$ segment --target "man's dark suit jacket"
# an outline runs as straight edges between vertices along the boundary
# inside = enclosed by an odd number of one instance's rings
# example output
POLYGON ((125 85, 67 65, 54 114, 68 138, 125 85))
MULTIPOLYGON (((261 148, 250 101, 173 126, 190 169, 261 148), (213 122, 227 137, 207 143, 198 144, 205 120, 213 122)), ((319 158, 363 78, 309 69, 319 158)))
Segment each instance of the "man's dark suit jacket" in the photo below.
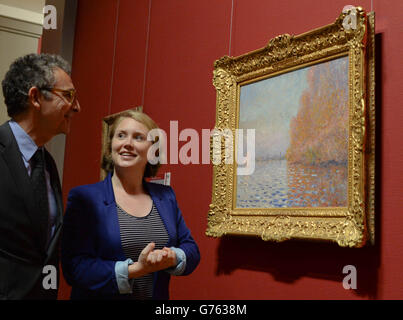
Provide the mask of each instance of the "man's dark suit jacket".
POLYGON ((40 212, 37 207, 27 170, 24 165, 20 151, 14 136, 7 122, 0 126, 0 299, 57 299, 57 290, 51 288, 46 290, 43 286, 43 278, 47 284, 52 271, 43 268, 47 265, 53 265, 59 274, 59 241, 63 215, 63 208, 60 182, 55 163, 50 154, 46 150, 45 155, 48 171, 58 207, 58 211, 54 235, 47 247, 47 218, 48 213, 40 212))

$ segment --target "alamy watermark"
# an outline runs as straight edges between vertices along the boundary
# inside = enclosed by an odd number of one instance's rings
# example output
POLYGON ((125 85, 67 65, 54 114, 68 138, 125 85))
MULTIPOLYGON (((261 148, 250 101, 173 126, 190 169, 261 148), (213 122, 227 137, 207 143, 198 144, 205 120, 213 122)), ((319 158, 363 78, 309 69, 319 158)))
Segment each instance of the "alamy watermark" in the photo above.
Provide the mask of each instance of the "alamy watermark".
POLYGON ((346 5, 343 9, 342 12, 347 14, 343 20, 342 25, 344 29, 348 31, 352 29, 355 30, 357 29, 357 11, 355 6, 350 5, 346 5))
POLYGON ((357 270, 355 266, 353 265, 347 265, 343 267, 343 274, 348 274, 344 277, 343 282, 343 288, 347 290, 352 289, 357 289, 357 270))
POLYGON ((44 19, 43 24, 43 28, 47 30, 52 29, 54 30, 57 29, 57 10, 55 6, 51 5, 45 5, 43 9, 44 19))
MULTIPOLYGON (((237 164, 237 175, 252 175, 255 169, 255 129, 235 129, 235 138, 232 130, 228 129, 221 130, 215 129, 202 129, 201 146, 201 164, 210 164, 210 150, 212 150, 211 158, 214 165, 218 165, 224 162, 226 164, 237 164), (234 144, 236 147, 236 152, 234 152, 234 144), (212 139, 212 149, 210 142, 212 139)), ((178 164, 178 160, 182 164, 186 165, 191 164, 200 164, 200 140, 199 133, 194 129, 188 128, 178 131, 178 121, 170 121, 169 144, 169 164, 178 164), (186 142, 186 143, 179 148, 179 142, 186 142)), ((148 160, 151 164, 155 164, 159 163, 164 164, 168 164, 168 142, 167 133, 162 129, 153 129, 148 132, 147 140, 154 142, 148 151, 148 160)))
POLYGON ((57 270, 55 266, 53 265, 47 265, 43 267, 42 273, 46 275, 44 276, 42 281, 42 285, 45 290, 53 289, 57 289, 57 270))

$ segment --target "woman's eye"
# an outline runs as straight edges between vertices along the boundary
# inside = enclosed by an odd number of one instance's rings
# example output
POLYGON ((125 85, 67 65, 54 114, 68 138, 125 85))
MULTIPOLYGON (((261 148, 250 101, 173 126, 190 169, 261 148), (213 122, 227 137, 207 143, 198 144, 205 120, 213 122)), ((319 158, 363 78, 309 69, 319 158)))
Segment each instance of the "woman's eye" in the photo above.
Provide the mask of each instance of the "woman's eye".
POLYGON ((138 141, 144 141, 144 139, 145 139, 143 135, 137 135, 136 137, 135 135, 135 140, 138 141))
POLYGON ((124 136, 124 134, 120 132, 120 133, 117 134, 118 139, 119 138, 123 138, 124 136))

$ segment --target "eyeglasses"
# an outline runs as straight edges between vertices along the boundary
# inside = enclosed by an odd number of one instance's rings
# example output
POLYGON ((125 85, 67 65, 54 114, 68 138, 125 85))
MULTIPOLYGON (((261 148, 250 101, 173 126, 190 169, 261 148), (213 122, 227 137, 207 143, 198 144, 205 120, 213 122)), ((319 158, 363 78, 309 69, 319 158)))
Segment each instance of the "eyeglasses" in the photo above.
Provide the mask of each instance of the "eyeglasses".
POLYGON ((49 91, 59 96, 60 98, 60 96, 57 92, 63 93, 62 94, 65 99, 66 99, 69 104, 73 104, 75 102, 76 98, 76 91, 75 89, 71 89, 67 90, 56 88, 51 88, 47 89, 47 88, 43 90, 45 90, 49 91))

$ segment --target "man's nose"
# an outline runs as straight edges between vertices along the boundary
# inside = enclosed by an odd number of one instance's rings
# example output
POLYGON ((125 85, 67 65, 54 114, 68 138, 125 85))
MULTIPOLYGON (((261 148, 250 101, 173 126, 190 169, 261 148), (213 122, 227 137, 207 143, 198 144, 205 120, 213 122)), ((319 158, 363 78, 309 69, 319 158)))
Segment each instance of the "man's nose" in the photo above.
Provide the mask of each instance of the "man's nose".
POLYGON ((73 111, 77 113, 81 111, 81 107, 79 102, 78 99, 75 99, 74 103, 73 101, 73 105, 72 107, 73 111))

